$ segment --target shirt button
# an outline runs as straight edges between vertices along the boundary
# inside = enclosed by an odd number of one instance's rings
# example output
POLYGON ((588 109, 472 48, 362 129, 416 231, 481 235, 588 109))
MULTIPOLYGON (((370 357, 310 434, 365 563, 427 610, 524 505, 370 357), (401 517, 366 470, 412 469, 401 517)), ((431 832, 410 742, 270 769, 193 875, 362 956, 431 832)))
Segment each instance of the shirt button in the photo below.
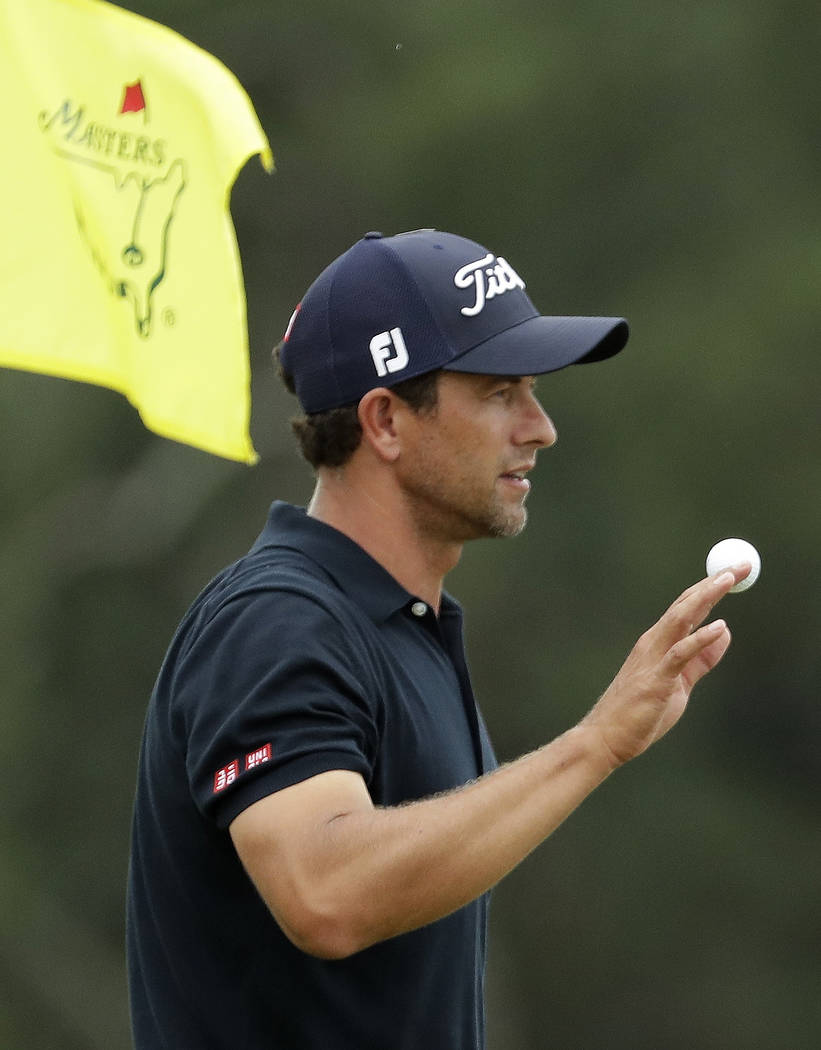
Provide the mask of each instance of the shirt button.
POLYGON ((427 603, 420 601, 415 601, 410 608, 413 615, 420 618, 426 615, 428 608, 427 603))

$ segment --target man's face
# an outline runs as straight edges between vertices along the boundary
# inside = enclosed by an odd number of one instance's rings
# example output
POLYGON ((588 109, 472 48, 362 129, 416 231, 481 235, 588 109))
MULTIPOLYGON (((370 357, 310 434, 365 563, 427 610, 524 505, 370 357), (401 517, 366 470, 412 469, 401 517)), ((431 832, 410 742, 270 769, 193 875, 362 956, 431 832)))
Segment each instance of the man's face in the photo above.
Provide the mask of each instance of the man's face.
POLYGON ((446 542, 460 542, 481 537, 518 535, 528 520, 524 504, 531 485, 523 475, 534 466, 537 449, 552 445, 557 439, 556 430, 535 396, 533 377, 496 377, 444 372, 439 377, 437 409, 420 413, 413 417, 397 467, 410 512, 423 535, 446 542))

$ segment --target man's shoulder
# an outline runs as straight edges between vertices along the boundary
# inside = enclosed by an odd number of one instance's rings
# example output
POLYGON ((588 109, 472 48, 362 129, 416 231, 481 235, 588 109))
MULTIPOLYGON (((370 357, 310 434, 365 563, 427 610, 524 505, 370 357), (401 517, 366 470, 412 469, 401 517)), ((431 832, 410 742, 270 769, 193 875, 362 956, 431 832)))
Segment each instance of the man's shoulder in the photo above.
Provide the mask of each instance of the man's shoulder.
POLYGON ((253 650, 290 651, 297 645, 302 652, 328 650, 347 652, 350 658, 375 653, 371 624, 362 609, 336 585, 331 575, 303 552, 285 547, 266 547, 252 551, 219 573, 194 600, 179 625, 167 657, 168 665, 179 668, 207 660, 245 659, 253 650))
POLYGON ((303 551, 284 543, 255 548, 219 573, 199 595, 192 608, 208 616, 229 603, 254 596, 277 595, 287 602, 289 596, 311 600, 327 607, 335 608, 348 601, 327 570, 303 551))
POLYGON ((187 652, 193 642, 207 632, 213 638, 243 622, 239 634, 252 629, 244 625, 253 623, 253 635, 274 631, 282 638, 311 637, 341 640, 350 646, 378 649, 382 626, 412 598, 387 571, 351 538, 286 503, 274 502, 265 528, 249 551, 214 577, 193 602, 179 628, 177 651, 187 652))

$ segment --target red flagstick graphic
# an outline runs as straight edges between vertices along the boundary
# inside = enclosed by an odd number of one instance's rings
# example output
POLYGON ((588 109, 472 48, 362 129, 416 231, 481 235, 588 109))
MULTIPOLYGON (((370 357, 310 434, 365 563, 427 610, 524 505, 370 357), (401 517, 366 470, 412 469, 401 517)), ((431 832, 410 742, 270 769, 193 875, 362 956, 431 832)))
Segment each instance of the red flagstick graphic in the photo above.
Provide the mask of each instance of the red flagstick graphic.
POLYGON ((145 99, 142 88, 141 81, 137 80, 134 84, 126 85, 124 91, 120 114, 131 112, 140 112, 146 109, 145 99))

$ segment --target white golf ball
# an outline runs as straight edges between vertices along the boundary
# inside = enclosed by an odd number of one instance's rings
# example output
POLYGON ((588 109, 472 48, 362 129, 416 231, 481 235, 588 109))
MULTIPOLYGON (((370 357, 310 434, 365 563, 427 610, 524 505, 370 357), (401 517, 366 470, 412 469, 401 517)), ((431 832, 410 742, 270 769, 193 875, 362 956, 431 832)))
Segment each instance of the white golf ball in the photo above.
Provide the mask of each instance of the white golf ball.
POLYGON ((729 593, 736 593, 746 590, 754 584, 759 576, 761 568, 761 559, 759 553, 751 543, 739 538, 726 538, 715 544, 708 553, 706 561, 707 574, 711 576, 742 562, 751 562, 752 568, 748 576, 731 588, 729 593))

